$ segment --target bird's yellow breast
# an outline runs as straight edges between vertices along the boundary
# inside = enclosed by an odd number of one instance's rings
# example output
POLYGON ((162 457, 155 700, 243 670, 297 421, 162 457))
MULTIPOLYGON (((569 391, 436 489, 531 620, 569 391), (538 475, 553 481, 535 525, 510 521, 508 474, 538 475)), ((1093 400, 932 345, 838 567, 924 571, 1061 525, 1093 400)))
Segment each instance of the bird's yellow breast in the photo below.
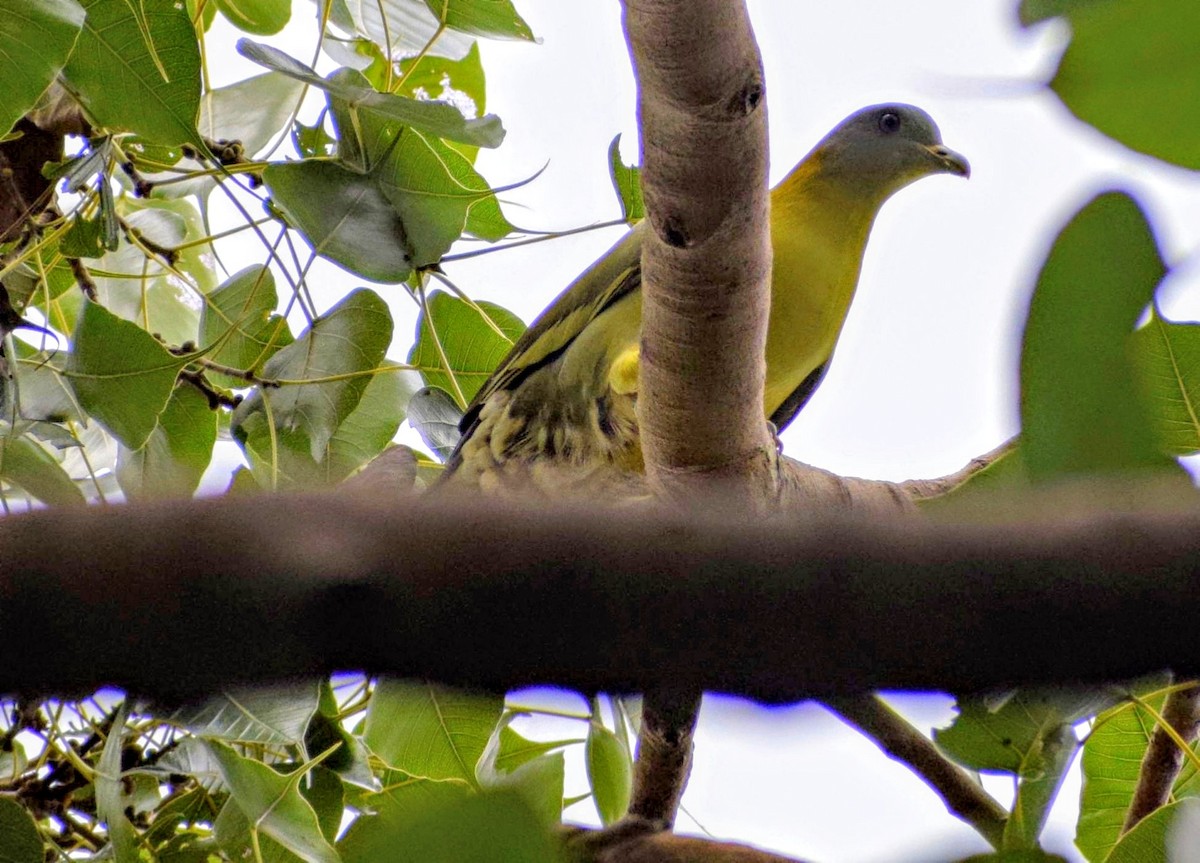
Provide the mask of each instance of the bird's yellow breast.
POLYGON ((773 257, 771 308, 766 353, 765 413, 769 417, 809 375, 829 359, 852 300, 874 214, 836 184, 827 182, 820 170, 819 158, 810 157, 774 189, 771 196, 771 230, 773 257))

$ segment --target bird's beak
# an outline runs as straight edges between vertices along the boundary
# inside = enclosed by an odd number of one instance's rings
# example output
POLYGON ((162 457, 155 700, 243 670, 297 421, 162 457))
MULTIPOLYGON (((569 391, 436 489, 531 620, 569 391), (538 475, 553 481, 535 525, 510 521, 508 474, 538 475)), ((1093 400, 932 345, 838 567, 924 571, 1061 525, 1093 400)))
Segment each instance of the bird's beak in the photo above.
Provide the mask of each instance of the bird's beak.
POLYGON ((940 170, 966 178, 970 177, 970 166, 968 160, 961 154, 941 144, 927 146, 926 148, 940 168, 940 170))

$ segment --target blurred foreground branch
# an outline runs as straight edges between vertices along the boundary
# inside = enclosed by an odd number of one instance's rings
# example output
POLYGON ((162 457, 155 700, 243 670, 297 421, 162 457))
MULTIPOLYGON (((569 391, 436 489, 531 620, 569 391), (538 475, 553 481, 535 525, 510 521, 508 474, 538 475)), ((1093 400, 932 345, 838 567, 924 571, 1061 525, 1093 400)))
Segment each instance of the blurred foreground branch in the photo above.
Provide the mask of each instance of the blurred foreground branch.
POLYGON ((639 508, 527 507, 441 499, 385 508, 357 496, 283 496, 38 512, 0 519, 0 624, 13 658, 0 672, 0 691, 80 693, 108 683, 164 698, 194 696, 232 686, 351 668, 499 689, 546 682, 585 691, 643 691, 660 686, 723 691, 774 702, 886 689, 942 689, 963 692, 992 687, 1122 679, 1171 666, 1184 675, 1200 670, 1200 643, 1192 636, 1200 589, 1200 513, 1124 514, 1059 511, 1000 526, 934 524, 918 519, 740 519, 726 513, 711 518, 639 508))

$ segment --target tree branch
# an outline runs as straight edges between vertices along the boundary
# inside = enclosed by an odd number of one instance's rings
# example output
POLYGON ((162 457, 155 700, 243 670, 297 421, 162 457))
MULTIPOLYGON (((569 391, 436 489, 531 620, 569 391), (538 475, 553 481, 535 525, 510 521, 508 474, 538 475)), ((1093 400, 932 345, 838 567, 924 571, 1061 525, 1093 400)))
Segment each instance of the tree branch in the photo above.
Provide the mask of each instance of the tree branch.
MULTIPOLYGON (((771 255, 768 221, 766 112, 762 64, 744 3, 725 0, 625 0, 625 31, 636 75, 643 158, 643 188, 650 227, 642 251, 643 290, 638 419, 647 480, 653 492, 678 502, 713 501, 718 490, 725 505, 747 505, 764 513, 777 497, 776 453, 762 414, 771 255)), ((652 691, 646 694, 630 815, 671 825, 687 780, 699 700, 699 690, 687 695, 652 691)))
POLYGON ((681 502, 712 497, 715 482, 724 487, 724 495, 765 510, 775 498, 774 445, 763 418, 764 351, 768 316, 771 257, 768 221, 766 110, 761 62, 744 3, 727 0, 625 0, 625 28, 636 75, 643 156, 643 187, 650 226, 642 252, 643 300, 638 414, 641 441, 650 486, 681 502))
POLYGON ((863 695, 830 700, 826 704, 846 721, 874 742, 890 757, 906 765, 939 795, 950 812, 970 825, 996 849, 1000 849, 1008 812, 976 782, 967 771, 952 762, 926 737, 875 695, 863 695))
POLYGON ((356 496, 277 496, 35 512, 0 519, 0 629, 18 657, 0 667, 0 691, 82 693, 109 683, 163 699, 201 695, 232 686, 354 668, 501 690, 546 682, 587 692, 706 689, 777 702, 895 688, 967 691, 1023 685, 1122 680, 1173 666, 1182 677, 1200 670, 1200 643, 1192 636, 1200 591, 1200 512, 1131 515, 1058 508, 1003 525, 929 524, 920 519, 706 517, 646 508, 544 507, 452 500, 423 500, 386 507, 356 496))
MULTIPOLYGON (((1184 758, 1183 752, 1163 727, 1157 726, 1153 733, 1143 759, 1136 788, 1121 833, 1128 832, 1143 819, 1168 802, 1176 779, 1180 772, 1184 758)), ((1200 731, 1200 684, 1174 691, 1167 696, 1162 713, 1163 719, 1189 744, 1195 741, 1200 731)))

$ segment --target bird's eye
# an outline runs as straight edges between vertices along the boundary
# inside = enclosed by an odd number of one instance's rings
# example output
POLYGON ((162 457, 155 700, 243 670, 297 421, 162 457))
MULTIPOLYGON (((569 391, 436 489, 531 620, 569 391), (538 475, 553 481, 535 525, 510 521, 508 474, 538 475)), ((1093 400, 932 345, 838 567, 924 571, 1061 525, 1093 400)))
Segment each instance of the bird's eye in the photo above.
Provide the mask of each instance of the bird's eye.
POLYGON ((886 134, 890 134, 896 132, 900 128, 901 120, 898 114, 891 112, 887 112, 880 115, 878 123, 880 130, 886 134))

